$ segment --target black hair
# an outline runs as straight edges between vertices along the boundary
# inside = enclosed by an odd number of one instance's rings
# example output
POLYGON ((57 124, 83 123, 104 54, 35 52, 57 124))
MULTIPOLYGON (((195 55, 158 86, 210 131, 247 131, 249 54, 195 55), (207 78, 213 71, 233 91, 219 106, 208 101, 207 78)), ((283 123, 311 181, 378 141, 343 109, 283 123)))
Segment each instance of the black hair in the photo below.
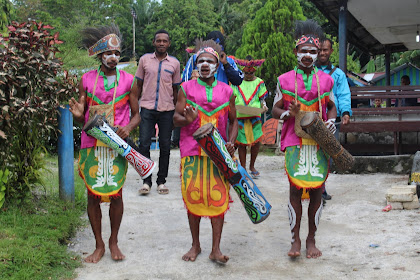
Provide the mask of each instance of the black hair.
POLYGON ((405 80, 403 81, 408 85, 410 85, 411 82, 409 76, 407 75, 403 75, 401 78, 401 80, 405 80))
POLYGON ((212 31, 207 35, 206 40, 213 40, 224 48, 224 43, 225 43, 223 34, 219 31, 215 30, 216 31, 212 31))
POLYGON ((118 26, 113 23, 109 26, 101 26, 96 28, 90 27, 86 28, 81 31, 82 39, 82 43, 84 47, 89 48, 92 46, 102 38, 110 34, 116 34, 120 39, 122 42, 122 37, 119 29, 118 26))
POLYGON ((321 43, 327 42, 327 40, 330 44, 332 50, 333 46, 333 41, 330 39, 325 37, 321 39, 320 42, 321 43))
POLYGON ((245 59, 249 61, 253 60, 253 57, 250 55, 248 55, 248 57, 247 55, 245 59))
POLYGON ((152 40, 155 40, 157 34, 167 34, 169 38, 169 34, 168 31, 167 31, 164 29, 160 29, 156 31, 154 35, 154 39, 152 40))
POLYGON ((295 27, 294 36, 295 40, 299 40, 301 36, 306 35, 306 36, 311 35, 314 37, 319 38, 321 42, 324 38, 324 33, 322 29, 318 23, 315 20, 309 19, 305 21, 302 21, 299 20, 295 22, 295 27))

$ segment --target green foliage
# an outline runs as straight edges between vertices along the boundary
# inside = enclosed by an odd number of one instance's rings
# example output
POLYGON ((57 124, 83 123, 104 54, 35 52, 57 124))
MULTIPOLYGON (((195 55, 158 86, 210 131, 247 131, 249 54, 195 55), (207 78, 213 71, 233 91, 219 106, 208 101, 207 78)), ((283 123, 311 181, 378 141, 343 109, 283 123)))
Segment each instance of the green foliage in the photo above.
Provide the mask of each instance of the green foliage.
POLYGON ((302 8, 303 13, 307 19, 312 19, 316 21, 319 25, 323 26, 328 25, 328 21, 326 17, 321 13, 311 1, 307 0, 298 0, 299 3, 302 8))
MULTIPOLYGON (((136 62, 134 61, 130 61, 127 66, 125 66, 122 70, 128 73, 133 75, 134 76, 137 70, 137 66, 138 67, 136 62)), ((121 65, 120 63, 119 65, 121 65)))
POLYGON ((203 38, 211 31, 220 29, 217 25, 218 16, 214 11, 214 7, 211 0, 192 1, 182 0, 162 0, 161 6, 156 10, 156 17, 159 21, 154 22, 147 27, 151 36, 147 39, 150 44, 152 43, 154 32, 161 28, 165 29, 169 32, 171 41, 171 50, 169 51, 172 55, 176 56, 181 63, 188 59, 188 54, 184 51, 188 46, 192 45, 196 38, 203 38))
POLYGON ((0 0, 0 33, 4 33, 7 32, 7 26, 9 25, 12 18, 14 14, 14 9, 11 2, 8 0, 0 0))
POLYGON ((0 279, 12 279, 16 280, 25 279, 74 279, 74 268, 81 266, 81 258, 73 253, 69 252, 68 247, 70 240, 75 234, 78 228, 85 224, 79 217, 84 213, 86 205, 86 189, 80 177, 76 176, 76 189, 75 204, 64 202, 58 198, 58 157, 45 158, 47 170, 41 174, 46 180, 46 185, 43 191, 35 190, 38 195, 21 206, 9 202, 0 212, 0 279))
POLYGON ((370 60, 366 66, 366 73, 374 73, 375 71, 375 62, 374 60, 370 60))
POLYGON ((123 49, 123 57, 131 57, 131 52, 132 36, 129 36, 132 32, 131 10, 132 0, 119 0, 115 1, 107 0, 78 0, 76 5, 73 1, 41 0, 16 0, 15 5, 19 11, 20 21, 25 21, 29 18, 35 18, 45 23, 55 26, 60 34, 60 38, 65 42, 59 46, 60 52, 57 57, 61 57, 64 63, 63 69, 72 69, 73 67, 84 68, 95 63, 93 58, 89 58, 85 49, 82 49, 80 31, 87 26, 94 27, 108 25, 113 22, 118 24, 122 32, 123 36, 127 41, 125 45, 128 49, 123 49))
POLYGON ((0 170, 0 210, 3 205, 5 201, 5 196, 6 188, 5 184, 7 183, 9 174, 9 170, 7 169, 4 170, 6 171, 0 170))
POLYGON ((219 24, 223 30, 225 37, 226 53, 229 55, 236 55, 236 51, 241 45, 241 40, 243 35, 243 31, 246 24, 254 19, 257 11, 264 6, 266 0, 249 0, 237 1, 221 0, 219 1, 214 1, 216 11, 219 15, 220 19, 219 24))
POLYGON ((18 202, 24 201, 30 194, 31 187, 36 184, 42 183, 39 171, 43 166, 42 155, 45 151, 45 147, 48 139, 56 137, 58 131, 57 124, 57 107, 60 103, 65 102, 74 95, 77 82, 75 78, 61 71, 61 61, 55 57, 57 50, 56 45, 62 43, 58 38, 58 33, 50 34, 51 26, 35 22, 21 24, 14 22, 9 28, 9 37, 0 36, 2 62, 0 66, 0 156, 2 160, 0 164, 0 169, 9 168, 10 174, 6 190, 6 199, 14 199, 18 202))
POLYGON ((27 131, 18 130, 11 132, 15 135, 10 145, 10 156, 9 161, 6 166, 11 170, 10 179, 6 191, 6 197, 10 200, 12 200, 18 204, 23 202, 29 198, 33 186, 37 184, 43 184, 42 170, 45 164, 44 157, 46 150, 44 147, 44 143, 38 139, 39 136, 37 127, 33 127, 27 131))
MULTIPOLYGON (((339 45, 336 38, 327 34, 326 33, 326 37, 330 38, 333 42, 333 52, 330 57, 330 62, 334 65, 338 66, 339 64, 339 45)), ((347 69, 355 73, 360 73, 360 63, 358 59, 355 59, 355 53, 354 51, 351 55, 347 55, 347 69)))
POLYGON ((412 51, 401 52, 403 53, 398 53, 398 59, 396 62, 395 66, 399 66, 404 64, 407 63, 413 63, 411 64, 418 66, 416 67, 420 67, 420 50, 410 50, 412 51))
POLYGON ((367 64, 363 67, 360 69, 361 73, 373 73, 377 71, 377 72, 384 71, 385 67, 385 56, 383 55, 379 55, 374 58, 371 58, 367 64))
POLYGON ((265 58, 266 62, 262 66, 257 73, 265 82, 270 92, 275 90, 276 83, 276 78, 280 75, 292 69, 296 64, 296 58, 293 53, 294 43, 293 36, 294 22, 297 20, 303 20, 304 18, 301 8, 297 0, 269 0, 257 13, 253 21, 247 24, 244 31, 242 39, 242 45, 237 51, 237 56, 244 59, 248 54, 257 59, 265 58))
MULTIPOLYGON (((135 10, 137 15, 137 19, 135 19, 136 37, 136 43, 135 41, 136 49, 136 53, 138 57, 145 53, 152 52, 154 51, 151 42, 151 38, 153 38, 154 31, 147 27, 153 22, 157 20, 156 16, 156 12, 159 7, 159 2, 152 0, 136 0, 132 7, 135 10)), ((125 37, 125 44, 128 49, 132 50, 132 35, 131 33, 125 37)), ((131 32, 132 27, 129 31, 131 32)), ((131 14, 130 17, 131 20, 131 14)))
MULTIPOLYGON (((360 70, 363 73, 385 72, 385 55, 378 55, 375 57, 371 58, 369 62, 360 70)), ((400 56, 404 53, 392 53, 390 57, 390 66, 391 70, 396 67, 405 63, 400 64, 397 62, 403 62, 400 60, 400 56)))
POLYGON ((65 70, 76 69, 74 68, 84 69, 92 67, 94 65, 98 65, 98 61, 93 57, 89 57, 87 50, 80 47, 82 45, 81 40, 80 31, 87 26, 86 18, 81 20, 68 26, 65 31, 61 32, 60 38, 64 43, 60 45, 57 55, 63 62, 63 67, 65 70))

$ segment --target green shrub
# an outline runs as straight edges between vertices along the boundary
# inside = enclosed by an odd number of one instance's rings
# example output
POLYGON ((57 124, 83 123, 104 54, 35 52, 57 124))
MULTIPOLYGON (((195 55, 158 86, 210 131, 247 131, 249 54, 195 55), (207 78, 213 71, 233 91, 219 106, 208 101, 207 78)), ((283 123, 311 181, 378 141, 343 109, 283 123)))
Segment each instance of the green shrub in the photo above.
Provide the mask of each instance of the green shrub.
POLYGON ((82 264, 81 257, 67 249, 80 226, 87 226, 87 221, 79 218, 86 210, 87 199, 86 194, 86 188, 82 179, 78 174, 77 166, 74 166, 75 184, 75 203, 59 199, 58 157, 45 155, 43 159, 45 166, 40 175, 45 181, 45 185, 41 187, 34 187, 32 199, 26 199, 23 204, 6 203, 0 211, 0 279, 16 280, 27 279, 35 280, 54 279, 74 279, 75 275, 74 269, 82 264))
POLYGON ((8 28, 9 32, 8 37, 0 36, 0 159, 0 170, 8 169, 11 173, 6 186, 6 200, 13 199, 20 201, 29 196, 31 186, 41 183, 39 172, 43 165, 41 153, 45 153, 45 148, 50 139, 56 138, 58 130, 57 119, 57 108, 62 102, 66 102, 70 97, 75 95, 77 82, 76 77, 62 71, 60 60, 56 58, 57 45, 63 43, 59 39, 59 33, 49 34, 53 27, 32 21, 28 23, 20 23, 14 22, 8 28))
POLYGON ((5 194, 6 188, 5 184, 6 184, 8 180, 9 172, 7 168, 3 173, 3 170, 0 170, 0 209, 3 205, 5 200, 5 194))

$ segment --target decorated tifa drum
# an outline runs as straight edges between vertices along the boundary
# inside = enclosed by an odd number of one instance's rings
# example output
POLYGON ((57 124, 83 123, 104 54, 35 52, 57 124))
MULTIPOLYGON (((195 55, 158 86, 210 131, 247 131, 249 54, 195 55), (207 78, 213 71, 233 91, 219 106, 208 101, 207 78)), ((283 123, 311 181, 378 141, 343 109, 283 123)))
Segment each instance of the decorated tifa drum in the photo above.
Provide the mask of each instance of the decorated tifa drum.
MULTIPOLYGON (((85 125, 83 129, 86 133, 101 141, 109 147, 118 152, 122 156, 126 158, 128 162, 132 165, 141 177, 143 179, 149 177, 152 173, 155 167, 155 163, 151 160, 145 157, 133 148, 130 144, 125 141, 114 132, 118 129, 113 127, 109 126, 105 119, 100 115, 95 114, 85 125)), ((132 141, 127 138, 127 140, 133 144, 132 141)))
POLYGON ((254 182, 244 168, 240 166, 237 160, 232 159, 226 147, 226 143, 216 128, 211 123, 207 123, 198 129, 193 135, 194 138, 221 172, 234 188, 238 195, 249 217, 254 224, 264 221, 269 216, 270 212, 271 206, 265 198, 254 182))
POLYGON ((310 135, 327 154, 331 156, 335 164, 340 170, 345 171, 351 169, 354 163, 354 159, 352 155, 338 142, 334 136, 325 125, 321 118, 319 116, 317 112, 312 113, 307 113, 302 119, 300 123, 303 130, 310 135))

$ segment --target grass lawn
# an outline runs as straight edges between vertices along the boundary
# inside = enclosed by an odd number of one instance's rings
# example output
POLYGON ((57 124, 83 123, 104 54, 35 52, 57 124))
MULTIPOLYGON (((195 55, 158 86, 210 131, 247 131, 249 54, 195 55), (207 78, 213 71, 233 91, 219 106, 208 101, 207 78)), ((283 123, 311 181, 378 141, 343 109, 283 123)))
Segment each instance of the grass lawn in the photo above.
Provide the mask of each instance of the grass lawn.
POLYGON ((26 204, 18 207, 10 204, 4 205, 0 212, 0 279, 14 279, 18 280, 29 279, 72 279, 74 275, 74 269, 81 265, 80 257, 72 254, 67 249, 69 239, 75 235, 77 228, 84 223, 79 217, 85 212, 86 206, 85 188, 83 182, 77 173, 77 165, 75 161, 75 204, 69 203, 59 200, 58 158, 55 156, 46 158, 46 170, 43 171, 45 185, 33 191, 33 199, 26 204))

